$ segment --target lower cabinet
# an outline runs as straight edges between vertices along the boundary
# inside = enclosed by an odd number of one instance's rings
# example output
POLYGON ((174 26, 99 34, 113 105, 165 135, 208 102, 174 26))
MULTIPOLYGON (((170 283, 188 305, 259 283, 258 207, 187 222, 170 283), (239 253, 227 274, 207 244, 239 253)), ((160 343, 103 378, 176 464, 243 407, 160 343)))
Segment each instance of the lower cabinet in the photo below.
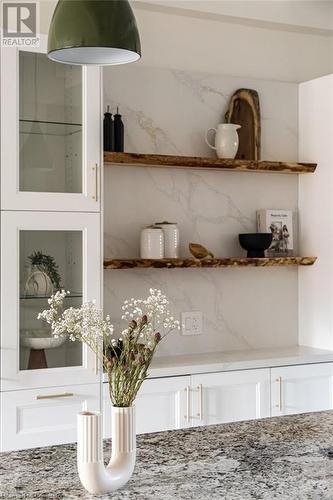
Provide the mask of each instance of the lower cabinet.
POLYGON ((243 420, 247 420, 266 417, 270 417, 270 373, 269 369, 256 369, 254 370, 248 370, 216 373, 197 375, 191 377, 191 392, 192 396, 191 415, 191 421, 193 425, 206 425, 243 420))
MULTIPOLYGON (((149 379, 144 381, 135 403, 136 411, 137 433, 155 432, 196 426, 298 413, 333 409, 333 363, 320 363, 276 368, 268 368, 149 379)), ((76 429, 77 413, 85 410, 100 411, 100 388, 99 384, 78 385, 0 392, 0 451, 7 451, 76 442, 76 429)), ((108 439, 111 435, 111 405, 107 383, 103 384, 104 401, 104 437, 108 439)))
MULTIPOLYGON (((136 401, 137 433, 161 431, 195 426, 261 418, 275 416, 333 409, 333 363, 320 363, 276 368, 266 368, 204 374, 146 380, 143 384, 136 401)), ((108 383, 104 387, 104 435, 108 438, 111 434, 111 405, 108 393, 108 383)))
POLYGON ((321 363, 317 364, 313 364, 275 368, 271 368, 271 390, 272 398, 271 415, 274 416, 333 409, 333 363, 321 363))
POLYGON ((76 441, 77 413, 88 409, 95 411, 100 411, 99 390, 99 384, 84 384, 86 385, 65 386, 41 389, 1 392, 0 397, 0 411, 1 430, 0 451, 8 451, 67 443, 76 441))
MULTIPOLYGON (((149 379, 143 382, 135 402, 136 412, 136 425, 138 434, 150 432, 155 432, 188 427, 190 424, 189 413, 190 395, 189 391, 190 385, 190 376, 182 376, 178 377, 169 377, 157 379, 149 379)), ((108 439, 111 435, 111 403, 108 388, 108 384, 104 382, 104 437, 108 439)))
MULTIPOLYGON (((137 433, 155 432, 188 427, 259 418, 270 416, 270 376, 269 369, 259 369, 176 377, 169 377, 157 379, 148 379, 143 383, 135 403, 136 407, 136 413, 137 433)), ((111 404, 108 392, 108 384, 104 383, 104 437, 108 439, 111 435, 111 404)))

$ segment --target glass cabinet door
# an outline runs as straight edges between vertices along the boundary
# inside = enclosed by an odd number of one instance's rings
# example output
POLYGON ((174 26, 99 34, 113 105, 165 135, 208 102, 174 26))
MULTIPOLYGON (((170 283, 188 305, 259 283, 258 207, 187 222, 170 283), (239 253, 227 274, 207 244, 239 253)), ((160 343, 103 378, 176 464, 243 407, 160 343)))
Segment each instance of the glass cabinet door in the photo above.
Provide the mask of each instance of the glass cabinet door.
POLYGON ((65 299, 65 307, 80 307, 83 301, 92 300, 100 301, 100 276, 101 272, 99 244, 99 214, 74 214, 15 212, 2 212, 2 220, 2 270, 2 336, 1 349, 3 390, 41 386, 96 382, 97 375, 95 355, 79 342, 72 342, 68 337, 56 338, 52 336, 50 326, 38 318, 38 313, 48 308, 48 298, 59 289, 70 292, 65 299))
POLYGON ((1 123, 2 149, 1 153, 2 209, 28 210, 99 211, 99 166, 101 162, 101 89, 100 69, 96 67, 85 67, 62 64, 49 60, 44 50, 46 42, 42 37, 42 45, 39 51, 1 47, 2 64, 7 70, 1 74, 1 123))
POLYGON ((77 342, 72 342, 65 338, 54 338, 51 333, 50 326, 37 318, 39 312, 48 308, 48 299, 52 293, 64 289, 70 292, 65 301, 66 307, 79 307, 82 303, 82 274, 83 270, 82 249, 82 231, 48 231, 20 230, 19 254, 20 268, 20 288, 19 311, 20 335, 20 370, 52 368, 82 365, 82 352, 81 345, 77 342))
POLYGON ((19 191, 37 192, 82 193, 82 67, 52 62, 45 54, 19 51, 19 191))

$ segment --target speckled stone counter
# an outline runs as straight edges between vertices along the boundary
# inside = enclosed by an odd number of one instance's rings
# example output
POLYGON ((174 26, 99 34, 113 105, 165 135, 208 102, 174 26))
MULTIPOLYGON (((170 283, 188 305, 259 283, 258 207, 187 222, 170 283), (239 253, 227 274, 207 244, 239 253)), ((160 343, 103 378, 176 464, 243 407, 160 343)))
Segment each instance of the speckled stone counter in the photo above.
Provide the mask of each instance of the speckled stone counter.
MULTIPOLYGON (((192 499, 201 500, 226 499, 333 499, 333 460, 330 456, 330 449, 333 453, 333 411, 303 415, 281 417, 256 421, 227 424, 200 428, 151 434, 138 436, 138 454, 136 470, 130 482, 121 490, 109 496, 94 497, 86 493, 81 486, 76 471, 76 445, 57 446, 25 451, 0 454, 0 498, 7 500, 14 498, 35 499, 55 499, 100 498, 150 500, 192 499)), ((106 459, 110 452, 110 443, 106 443, 106 459)))

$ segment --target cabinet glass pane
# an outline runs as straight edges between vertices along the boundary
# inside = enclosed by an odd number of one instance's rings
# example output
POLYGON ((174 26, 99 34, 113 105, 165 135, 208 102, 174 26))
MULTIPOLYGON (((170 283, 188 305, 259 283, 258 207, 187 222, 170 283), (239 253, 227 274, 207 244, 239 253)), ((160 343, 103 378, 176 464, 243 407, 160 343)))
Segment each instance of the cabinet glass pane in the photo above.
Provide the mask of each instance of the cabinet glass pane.
POLYGON ((61 64, 49 60, 45 54, 32 53, 21 51, 19 55, 19 135, 20 139, 19 186, 21 191, 40 192, 82 193, 82 67, 61 64))
POLYGON ((35 231, 21 230, 20 235, 20 331, 20 370, 32 369, 51 368, 82 365, 82 344, 64 339, 53 339, 49 325, 37 319, 38 313, 47 308, 49 296, 58 289, 64 289, 72 293, 65 299, 67 307, 79 307, 82 303, 82 274, 83 270, 82 255, 82 231, 35 231))

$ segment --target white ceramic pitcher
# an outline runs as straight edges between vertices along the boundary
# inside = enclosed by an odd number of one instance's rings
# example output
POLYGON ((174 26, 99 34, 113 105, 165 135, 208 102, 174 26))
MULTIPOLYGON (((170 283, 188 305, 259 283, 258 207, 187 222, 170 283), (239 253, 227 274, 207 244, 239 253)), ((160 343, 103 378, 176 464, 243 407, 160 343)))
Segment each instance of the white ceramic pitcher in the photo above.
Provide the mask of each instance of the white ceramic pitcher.
POLYGON ((218 158, 229 159, 234 159, 237 153, 238 148, 239 144, 239 139, 237 131, 242 126, 238 125, 229 123, 221 123, 223 124, 218 124, 217 129, 211 128, 207 130, 205 136, 205 140, 208 146, 216 151, 218 158), (211 144, 208 139, 208 135, 210 131, 215 131, 215 146, 211 144))

